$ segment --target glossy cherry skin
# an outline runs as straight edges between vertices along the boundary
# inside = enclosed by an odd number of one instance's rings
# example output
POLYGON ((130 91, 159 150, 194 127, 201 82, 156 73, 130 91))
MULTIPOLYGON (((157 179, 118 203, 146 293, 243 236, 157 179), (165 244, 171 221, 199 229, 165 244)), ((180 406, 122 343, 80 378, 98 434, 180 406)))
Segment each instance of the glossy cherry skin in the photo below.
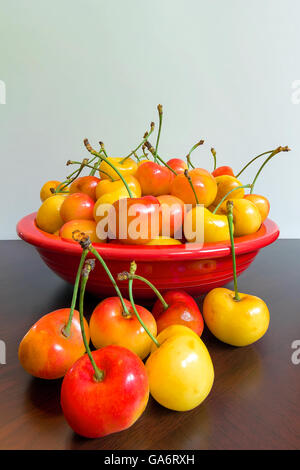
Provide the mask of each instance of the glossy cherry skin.
POLYGON ((229 166, 221 166, 217 168, 211 174, 215 177, 225 175, 234 176, 234 173, 231 167, 229 166))
POLYGON ((127 349, 116 345, 112 345, 92 352, 96 364, 104 373, 104 379, 98 383, 94 378, 94 371, 89 358, 85 355, 76 362, 64 377, 61 390, 61 405, 65 418, 76 434, 89 438, 98 438, 127 429, 140 417, 146 407, 149 396, 149 384, 145 366, 139 357, 127 349))
MULTIPOLYGON (((97 237, 96 228, 97 223, 93 220, 81 219, 79 220, 71 220, 63 225, 59 231, 59 235, 61 238, 68 239, 73 241, 73 232, 77 230, 84 233, 89 236, 91 243, 102 243, 106 241, 106 238, 101 239, 97 237)), ((75 240, 74 243, 78 243, 75 240)))
MULTIPOLYGON (((125 304, 131 316, 124 315, 121 303, 119 297, 111 297, 100 302, 94 310, 90 320, 91 339, 93 344, 97 349, 113 344, 125 347, 138 355, 143 360, 149 353, 151 348, 152 340, 142 326, 133 311, 130 302, 124 299, 125 304)), ((137 310, 141 318, 154 337, 157 335, 157 328, 155 320, 151 313, 143 307, 136 305, 137 310)))
POLYGON ((176 290, 172 291, 169 291, 163 295, 163 297, 169 307, 165 310, 163 305, 159 299, 156 302, 153 308, 152 313, 157 323, 157 333, 159 334, 163 330, 169 326, 177 324, 183 325, 189 327, 196 333, 201 336, 204 326, 203 318, 197 304, 193 298, 183 290, 176 290))
POLYGON ((261 220, 263 223, 268 216, 270 209, 270 205, 269 200, 265 197, 261 195, 253 194, 248 194, 244 196, 244 199, 250 200, 257 208, 259 211, 261 216, 261 220))
MULTIPOLYGON (((30 329, 21 341, 18 354, 22 367, 30 374, 36 377, 47 379, 56 379, 64 376, 67 371, 85 352, 85 347, 82 338, 78 311, 74 310, 74 314, 70 334, 67 338, 62 332, 68 321, 70 308, 64 308, 52 312, 41 317, 30 329)), ((88 323, 84 319, 84 324, 87 340, 90 338, 88 323)))
POLYGON ((268 308, 264 301, 256 296, 240 293, 240 301, 234 300, 235 292, 225 288, 217 288, 210 291, 205 298, 203 306, 203 313, 206 325, 214 336, 225 343, 235 346, 246 346, 253 343, 258 340, 264 335, 268 328, 270 318, 268 308))
POLYGON ((70 194, 77 193, 83 193, 88 195, 91 199, 96 200, 96 188, 98 184, 100 181, 100 179, 94 176, 90 175, 86 176, 83 176, 76 179, 70 186, 70 194))
POLYGON ((187 163, 184 160, 176 158, 174 158, 167 161, 168 166, 170 166, 177 174, 181 174, 184 173, 185 170, 188 169, 187 163))
POLYGON ((137 178, 140 183, 143 195, 148 195, 157 196, 165 194, 169 194, 171 189, 171 185, 174 178, 174 174, 166 167, 158 164, 154 162, 149 161, 149 162, 144 163, 138 167, 137 178))
POLYGON ((223 175, 216 177, 217 187, 217 194, 212 206, 216 207, 224 196, 231 190, 235 189, 235 190, 226 197, 226 199, 239 199, 244 197, 245 193, 244 188, 238 189, 237 188, 243 184, 236 178, 229 175, 223 175))
POLYGON ((163 195, 156 197, 160 203, 160 210, 162 219, 161 223, 162 231, 161 235, 172 237, 177 234, 183 225, 185 210, 184 202, 178 198, 174 196, 170 195, 163 195))
POLYGON ((60 209, 60 215, 63 221, 67 222, 71 220, 86 219, 94 220, 93 215, 94 201, 91 197, 86 194, 82 193, 73 193, 66 197, 60 209))
MULTIPOLYGON (((204 169, 197 168, 190 171, 189 172, 192 182, 198 198, 199 204, 202 204, 206 207, 212 204, 215 199, 217 192, 217 185, 214 177, 208 171, 204 169)), ((174 178, 171 189, 171 194, 177 197, 182 200, 186 204, 190 204, 195 205, 196 201, 194 193, 188 180, 184 174, 179 174, 174 178)))
POLYGON ((116 223, 115 228, 110 237, 111 239, 116 238, 122 243, 127 244, 146 244, 152 239, 157 237, 161 231, 160 204, 157 198, 150 196, 146 196, 139 198, 124 198, 115 202, 109 212, 109 218, 114 216, 116 223), (122 233, 124 227, 124 233, 122 233))

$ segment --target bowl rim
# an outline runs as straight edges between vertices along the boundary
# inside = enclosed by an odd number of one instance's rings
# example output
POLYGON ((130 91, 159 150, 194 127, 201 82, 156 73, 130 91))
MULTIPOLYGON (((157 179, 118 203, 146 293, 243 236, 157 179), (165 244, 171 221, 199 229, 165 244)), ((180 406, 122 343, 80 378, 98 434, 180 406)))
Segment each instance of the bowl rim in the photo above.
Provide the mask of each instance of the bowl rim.
MULTIPOLYGON (((230 241, 225 242, 207 243, 200 246, 194 243, 188 243, 180 245, 156 245, 151 246, 139 245, 131 245, 104 243, 93 243, 93 245, 104 258, 109 259, 153 261, 180 260, 193 259, 216 258, 230 255, 231 252, 230 241)), ((54 235, 46 233, 38 228, 35 221, 37 211, 22 218, 17 225, 17 233, 21 239, 38 248, 56 252, 62 252, 70 254, 80 254, 82 250, 79 244, 72 240, 62 239, 54 235)), ((270 244, 278 238, 280 232, 276 223, 270 219, 266 219, 258 231, 251 235, 235 238, 235 250, 237 255, 253 251, 257 251, 261 248, 270 244)))

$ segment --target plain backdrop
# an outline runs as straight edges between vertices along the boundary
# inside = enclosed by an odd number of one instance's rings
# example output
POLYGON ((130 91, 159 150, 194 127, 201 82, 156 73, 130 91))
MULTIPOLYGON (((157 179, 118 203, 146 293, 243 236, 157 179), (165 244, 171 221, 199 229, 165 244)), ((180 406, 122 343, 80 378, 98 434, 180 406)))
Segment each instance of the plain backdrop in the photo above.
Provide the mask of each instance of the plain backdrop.
MULTIPOLYGON (((87 136, 95 147, 101 139, 112 156, 123 156, 138 143, 152 120, 157 120, 156 104, 162 103, 164 107, 164 120, 159 154, 167 158, 185 156, 189 148, 202 137, 206 144, 193 154, 194 163, 212 170, 211 145, 217 149, 219 164, 229 164, 237 171, 252 156, 280 145, 289 145, 293 151, 274 158, 258 181, 256 192, 266 195, 271 201, 271 217, 280 225, 282 237, 300 238, 299 205, 299 175, 300 93, 296 93, 300 85, 300 2, 295 0, 160 0, 0 0, 0 79, 6 86, 6 104, 0 104, 1 206, 0 239, 16 239, 15 224, 23 216, 38 209, 40 186, 49 179, 62 180, 70 171, 64 165, 68 159, 81 160, 86 154, 82 139, 87 136)), ((241 180, 247 184, 254 175, 254 166, 241 180)))

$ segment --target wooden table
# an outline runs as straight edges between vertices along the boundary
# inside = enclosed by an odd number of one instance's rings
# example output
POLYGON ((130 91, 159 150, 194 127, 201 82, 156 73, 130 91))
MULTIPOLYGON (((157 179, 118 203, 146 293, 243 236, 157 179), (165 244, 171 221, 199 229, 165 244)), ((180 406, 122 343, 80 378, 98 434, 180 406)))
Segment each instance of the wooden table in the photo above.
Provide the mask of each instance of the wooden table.
MULTIPOLYGON (((58 308, 69 305, 72 288, 52 273, 43 263, 33 248, 20 241, 0 241, 1 274, 0 287, 1 298, 0 313, 0 339, 6 342, 7 365, 0 365, 0 449, 7 449, 175 449, 300 449, 300 365, 293 365, 291 358, 293 351, 291 345, 294 340, 300 340, 300 240, 281 240, 262 251, 247 272, 239 278, 239 291, 258 295, 264 299, 269 307, 271 315, 271 326, 264 338, 254 345, 239 349, 228 346, 216 340, 206 331, 203 338, 209 349, 214 363, 216 378, 212 392, 203 404, 190 412, 178 413, 163 408, 151 399, 145 413, 129 430, 99 440, 88 440, 75 435, 65 421, 60 409, 59 398, 61 381, 48 382, 30 377, 19 365, 17 355, 18 343, 29 327, 42 315, 58 308)), ((87 294, 88 312, 97 304, 97 298, 87 294)))

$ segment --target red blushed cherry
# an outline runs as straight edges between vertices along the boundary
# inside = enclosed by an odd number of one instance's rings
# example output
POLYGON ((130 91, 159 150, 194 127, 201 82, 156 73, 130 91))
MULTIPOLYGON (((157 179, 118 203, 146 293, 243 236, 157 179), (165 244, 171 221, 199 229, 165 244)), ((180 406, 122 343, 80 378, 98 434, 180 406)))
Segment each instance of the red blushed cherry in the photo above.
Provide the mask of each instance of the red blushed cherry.
POLYGON ((149 396, 149 387, 147 374, 144 364, 138 356, 127 349, 119 346, 111 345, 91 353, 98 368, 103 372, 103 378, 100 382, 95 379, 95 373, 89 357, 85 355, 74 364, 64 377, 61 390, 61 404, 64 415, 71 428, 79 435, 89 438, 97 438, 127 429, 141 416, 147 404, 149 396))
MULTIPOLYGON (((93 345, 98 349, 113 344, 125 347, 137 354, 143 360, 150 352, 152 344, 152 340, 142 326, 132 310, 131 303, 124 298, 124 302, 130 315, 126 315, 123 311, 121 302, 118 297, 111 297, 104 300, 97 305, 92 314, 90 321, 90 326, 91 338, 93 345)), ((142 320, 153 336, 157 335, 157 328, 155 320, 152 315, 148 310, 141 306, 136 305, 137 310, 142 320)))
POLYGON ((200 336, 202 334, 204 326, 203 318, 196 302, 191 296, 184 291, 179 290, 177 291, 169 291, 163 295, 163 297, 168 306, 166 309, 158 298, 153 308, 152 313, 157 323, 157 330, 158 334, 164 329, 171 325, 180 324, 190 328, 200 336))
POLYGON ((158 164, 154 162, 148 162, 144 163, 138 167, 137 178, 140 183, 143 195, 148 195, 157 196, 165 194, 169 194, 171 190, 171 185, 174 178, 174 174, 166 167, 158 164))
POLYGON ((94 205, 94 201, 91 197, 86 194, 82 193, 73 193, 66 197, 61 207, 60 211, 60 215, 65 224, 71 220, 76 220, 83 219, 94 220, 93 213, 94 205))
POLYGON ((95 201, 96 201, 96 188, 98 184, 100 181, 100 179, 94 176, 90 175, 86 176, 84 176, 80 177, 73 181, 73 182, 70 187, 70 194, 77 193, 82 193, 86 194, 95 201))
POLYGON ((184 160, 176 158, 172 158, 174 159, 171 159, 167 162, 168 166, 169 166, 178 174, 184 173, 185 170, 188 169, 187 163, 184 160))
MULTIPOLYGON (((78 311, 74 310, 70 333, 67 337, 63 334, 63 330, 67 324, 70 313, 70 308, 64 308, 52 312, 41 317, 29 330, 20 343, 18 354, 21 365, 31 375, 44 379, 56 379, 64 376, 67 371, 85 352, 85 347, 82 338, 78 311)), ((86 335, 88 342, 90 337, 88 324, 84 318, 84 326, 86 335)))
POLYGON ((161 230, 160 204, 157 198, 152 196, 146 196, 139 198, 124 198, 117 201, 112 205, 112 209, 110 210, 108 219, 112 218, 115 223, 115 228, 113 223, 109 224, 112 226, 110 239, 118 239, 121 243, 128 244, 145 244, 158 236, 161 230))
POLYGON ((162 220, 161 223, 162 230, 160 234, 172 237, 175 235, 176 237, 183 224, 185 212, 184 202, 180 199, 174 196, 170 195, 162 195, 157 197, 157 198, 161 205, 160 207, 162 220))
POLYGON ((231 167, 229 166, 223 166, 216 168, 212 173, 212 175, 215 177, 223 175, 227 175, 234 176, 234 173, 231 167))

